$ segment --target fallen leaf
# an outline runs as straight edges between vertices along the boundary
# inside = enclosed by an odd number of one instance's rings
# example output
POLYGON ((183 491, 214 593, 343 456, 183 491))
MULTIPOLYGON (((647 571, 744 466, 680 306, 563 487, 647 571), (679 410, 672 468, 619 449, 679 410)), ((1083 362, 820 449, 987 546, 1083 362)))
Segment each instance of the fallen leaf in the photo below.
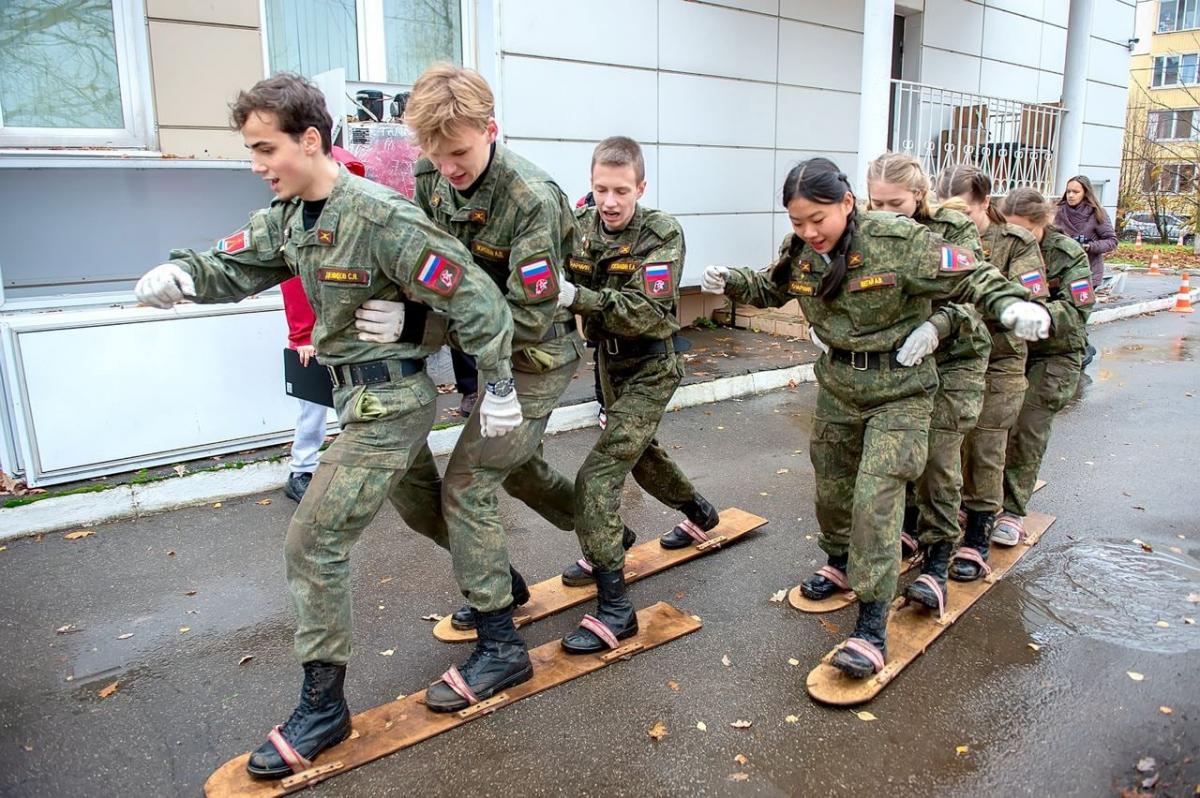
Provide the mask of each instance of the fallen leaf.
POLYGON ((788 590, 785 588, 777 591, 773 593, 770 599, 771 602, 777 603, 781 602, 786 598, 788 590))
POLYGON ((219 509, 223 506, 221 502, 216 502, 210 506, 214 509, 219 509))
POLYGON ((722 664, 726 667, 731 667, 731 661, 727 655, 723 655, 721 659, 722 664))
POLYGON ((1133 505, 1132 508, 1133 509, 1141 511, 1145 511, 1146 507, 1138 505, 1133 505))
POLYGON ((750 728, 752 725, 752 721, 742 720, 737 720, 729 724, 731 727, 741 729, 750 728))
POLYGON ((955 749, 956 755, 965 755, 969 753, 969 746, 965 745, 958 745, 955 749))
POLYGON ((1142 787, 1145 789, 1153 789, 1159 780, 1159 774, 1155 773, 1142 781, 1142 787))
POLYGON ((760 492, 759 495, 765 497, 770 496, 770 493, 768 492, 760 492))
POLYGON ((797 723, 799 719, 798 716, 793 715, 789 715, 785 717, 785 723, 793 724, 797 723))
POLYGON ((405 694, 398 694, 395 700, 399 701, 404 699, 408 696, 405 694))
POLYGON ((176 473, 176 475, 181 477, 185 474, 187 470, 186 466, 182 465, 175 465, 172 470, 176 473))
POLYGON ((1186 600, 1192 603, 1200 603, 1200 593, 1189 593, 1186 600))
POLYGON ((686 594, 684 591, 679 591, 674 594, 676 600, 682 600, 685 598, 686 594))
POLYGON ((383 651, 379 651, 380 655, 389 657, 394 655, 396 649, 388 649, 383 651))
POLYGON ((701 722, 697 722, 695 728, 702 732, 707 732, 707 726, 704 722, 700 721, 701 722))
POLYGON ((30 745, 22 745, 22 749, 28 753, 30 753, 34 750, 32 746, 30 745))
POLYGON ((119 681, 115 681, 100 690, 98 694, 100 699, 106 699, 116 692, 119 685, 119 681))
POLYGON ((1195 625, 1196 623, 1195 619, 1191 617, 1184 617, 1183 619, 1185 624, 1191 625, 1195 625))
POLYGON ((254 659, 256 657, 253 655, 245 655, 239 659, 238 664, 239 666, 244 665, 254 659))
POLYGON ((855 711, 853 714, 860 720, 868 722, 877 720, 877 717, 868 711, 863 710, 861 711, 855 711))
POLYGON ((744 772, 739 772, 731 774, 727 777, 728 781, 734 782, 738 782, 745 781, 749 779, 749 774, 744 772))
POLYGON ((181 634, 185 634, 189 632, 190 631, 190 627, 184 626, 179 628, 179 633, 181 634))
POLYGON ((191 591, 186 591, 182 594, 188 597, 194 596, 196 595, 198 591, 194 590, 189 590, 191 591))
POLYGON ((1170 624, 1166 621, 1162 620, 1158 620, 1155 625, 1160 628, 1169 628, 1170 624))
POLYGON ((1136 769, 1140 772, 1146 773, 1154 770, 1157 764, 1155 759, 1151 757, 1144 757, 1137 762, 1136 769))
POLYGON ((389 576, 380 579, 379 584, 386 584, 389 582, 394 580, 395 576, 389 576))
POLYGON ((1175 546, 1171 546, 1167 548, 1170 552, 1181 556, 1184 552, 1180 547, 1175 546))
POLYGON ((1168 706, 1160 706, 1159 709, 1160 713, 1167 715, 1173 715, 1173 709, 1168 706))
POLYGON ((95 534, 93 530, 89 529, 81 529, 65 534, 64 539, 72 541, 82 539, 95 534))
POLYGON ((1041 646, 1032 642, 1027 644, 1028 648, 1036 652, 1040 650, 1041 646))
POLYGON ((679 691, 680 688, 679 683, 673 680, 669 680, 667 683, 668 688, 674 691, 679 691))
POLYGON ((1144 675, 1138 672, 1128 671, 1127 674, 1129 678, 1136 682, 1140 682, 1144 680, 1144 675))
POLYGON ((795 658, 789 658, 787 661, 789 665, 794 667, 800 664, 799 660, 795 658))
POLYGON ((740 765, 745 766, 748 762, 748 758, 744 755, 739 753, 734 757, 734 761, 740 765))
POLYGON ((131 638, 133 635, 133 633, 123 633, 125 634, 118 635, 116 639, 121 640, 125 640, 131 638))
POLYGON ((260 506, 268 506, 272 503, 272 499, 264 499, 255 503, 260 506))
POLYGON ((723 426, 717 426, 716 429, 719 430, 723 430, 726 428, 723 426))
POLYGON ((177 553, 173 550, 169 550, 166 552, 166 556, 171 557, 175 557, 177 553))
POLYGON ((833 635, 839 634, 839 627, 835 624, 823 618, 818 621, 826 631, 833 635))
POLYGON ((7 546, 4 546, 0 545, 0 552, 3 552, 7 550, 7 546))
POLYGON ((72 632, 79 631, 73 624, 69 624, 59 627, 55 630, 56 634, 67 634, 72 632))
POLYGON ((432 613, 421 617, 421 620, 436 622, 443 620, 443 616, 439 615, 435 613, 432 613))
POLYGON ((789 473, 789 469, 787 468, 781 468, 776 471, 776 475, 780 475, 789 473))
POLYGON ((661 722, 657 722, 648 730, 648 734, 651 739, 655 741, 660 741, 668 735, 667 727, 661 722))

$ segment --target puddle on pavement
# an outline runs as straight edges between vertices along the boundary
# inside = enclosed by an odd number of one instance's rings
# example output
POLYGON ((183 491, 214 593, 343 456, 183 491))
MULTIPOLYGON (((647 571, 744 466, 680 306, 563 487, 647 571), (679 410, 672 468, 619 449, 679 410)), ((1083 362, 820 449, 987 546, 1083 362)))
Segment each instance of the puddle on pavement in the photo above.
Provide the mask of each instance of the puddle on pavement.
POLYGON ((1187 601, 1187 596, 1200 590, 1200 563, 1188 555, 1160 551, 1146 552, 1131 542, 1093 541, 1077 543, 1043 559, 1023 585, 1022 610, 1027 622, 1035 628, 1052 621, 1078 634, 1138 650, 1171 653, 1200 650, 1200 625, 1187 625, 1182 618, 1200 616, 1200 607, 1187 601), (1166 629, 1156 625, 1161 620, 1170 624, 1166 629))
POLYGON ((1188 336, 1179 335, 1169 339, 1156 340, 1149 343, 1130 343, 1102 350, 1102 357, 1117 360, 1135 360, 1147 362, 1165 361, 1188 362, 1194 359, 1188 336))

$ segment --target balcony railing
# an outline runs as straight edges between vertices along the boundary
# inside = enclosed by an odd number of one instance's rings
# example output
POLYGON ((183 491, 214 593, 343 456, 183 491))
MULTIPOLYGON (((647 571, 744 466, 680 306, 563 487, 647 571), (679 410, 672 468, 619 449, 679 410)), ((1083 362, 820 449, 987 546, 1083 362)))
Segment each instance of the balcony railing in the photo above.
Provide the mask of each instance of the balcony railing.
POLYGON ((914 155, 921 160, 928 173, 935 178, 944 167, 957 164, 972 164, 979 167, 993 179, 993 194, 1001 195, 1016 187, 1032 187, 1046 194, 1053 192, 1057 162, 1057 148, 1062 108, 1056 104, 1032 104, 1015 100, 957 91, 895 79, 892 94, 890 150, 914 155))

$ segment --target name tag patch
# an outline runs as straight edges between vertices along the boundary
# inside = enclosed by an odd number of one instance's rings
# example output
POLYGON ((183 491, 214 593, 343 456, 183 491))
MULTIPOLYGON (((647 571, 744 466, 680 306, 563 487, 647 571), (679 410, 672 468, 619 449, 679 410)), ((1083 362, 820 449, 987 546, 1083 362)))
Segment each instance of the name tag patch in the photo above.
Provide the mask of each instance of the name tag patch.
POLYGON ((1091 303, 1093 298, 1090 281, 1088 278, 1081 278, 1070 283, 1069 289, 1073 300, 1077 306, 1082 306, 1091 303))
POLYGON ((217 251, 229 254, 236 254, 249 249, 251 241, 250 234, 248 229, 244 229, 219 241, 216 247, 217 251))
POLYGON ((523 287, 527 298, 532 299, 541 299, 552 294, 557 286, 548 259, 540 257, 526 263, 519 267, 523 287))
POLYGON ((893 286, 897 285, 897 277, 895 273, 885 273, 881 274, 858 277, 851 280, 848 285, 849 292, 855 292, 884 287, 893 286))
POLYGON ((1035 298, 1047 295, 1047 285, 1043 275, 1040 271, 1034 270, 1021 275, 1019 278, 1019 283, 1030 291, 1031 296, 1035 298))
POLYGON ((632 260, 618 260, 610 263, 607 268, 608 273, 613 274, 632 273, 638 269, 640 264, 636 261, 632 260))
POLYGON ((673 284, 669 263, 650 263, 645 265, 644 278, 647 294, 653 297, 671 296, 673 284))
POLYGON ((940 256, 940 270, 944 272, 957 272, 974 270, 976 264, 972 253, 965 249, 951 245, 942 245, 940 256))
POLYGON ((809 296, 815 295, 815 286, 810 284, 798 281, 791 281, 789 284, 789 291, 792 295, 809 296))
POLYGON ((594 266, 592 262, 577 258, 572 257, 569 261, 568 266, 571 271, 586 274, 592 273, 594 266))
POLYGON ((490 260, 503 262, 507 262, 511 251, 509 248, 496 247, 480 241, 473 241, 471 244, 471 250, 472 254, 490 260))
POLYGON ((351 269, 321 268, 316 271, 318 282, 365 286, 370 286, 370 273, 363 269, 351 269))
POLYGON ((461 281, 462 277, 462 267, 442 254, 428 250, 425 257, 420 261, 416 275, 418 282, 433 291, 443 296, 451 296, 461 281))

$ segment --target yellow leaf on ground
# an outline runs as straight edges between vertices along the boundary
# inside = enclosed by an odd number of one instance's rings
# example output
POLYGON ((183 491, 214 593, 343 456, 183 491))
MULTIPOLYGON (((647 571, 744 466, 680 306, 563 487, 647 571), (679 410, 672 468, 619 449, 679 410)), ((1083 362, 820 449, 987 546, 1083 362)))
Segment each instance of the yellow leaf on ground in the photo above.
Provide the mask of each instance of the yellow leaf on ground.
POLYGON ((1155 625, 1160 628, 1169 628, 1170 624, 1166 621, 1162 620, 1158 620, 1155 625))
POLYGON ((789 658, 787 661, 789 665, 794 667, 799 665, 800 661, 795 658, 789 658))
POLYGON ((94 535, 94 531, 90 529, 81 529, 65 534, 64 539, 73 541, 85 538, 94 535))
POLYGON ((211 505, 213 509, 218 509, 222 507, 222 503, 220 502, 216 502, 211 505))
POLYGON ((745 781, 749 779, 749 774, 744 772, 739 772, 731 774, 727 777, 728 781, 734 782, 738 782, 745 781))
POLYGON ((255 503, 260 506, 267 506, 272 503, 272 499, 264 499, 255 503))
POLYGON ((770 599, 771 602, 776 603, 782 602, 786 598, 788 590, 785 588, 777 591, 773 593, 770 599))
POLYGON ((860 720, 869 722, 872 721, 876 721, 878 718, 869 711, 862 710, 860 711, 854 711, 855 716, 860 720))
POLYGON ((184 475, 187 471, 186 466, 182 465, 175 465, 172 470, 180 477, 184 475))
POLYGON ((255 658, 254 655, 245 655, 239 659, 238 664, 240 666, 245 664, 249 662, 255 658))
POLYGON ((793 724, 797 723, 799 719, 798 716, 793 715, 789 715, 785 717, 785 723, 793 724))
POLYGON ((732 663, 727 655, 723 655, 721 659, 722 664, 726 667, 730 667, 732 663))
POLYGON ((1168 706, 1160 706, 1159 709, 1160 713, 1167 715, 1173 715, 1173 709, 1168 706))
POLYGON ((185 634, 189 632, 190 631, 190 627, 184 626, 179 628, 179 633, 181 634, 185 634))
POLYGON ((650 738, 656 741, 660 741, 668 735, 667 727, 661 722, 656 722, 647 732, 650 738))
POLYGON ((752 726, 752 721, 742 720, 738 720, 731 723, 730 726, 734 728, 743 729, 748 728, 752 726))
POLYGON ((394 655, 396 649, 388 649, 383 651, 379 652, 381 656, 387 656, 389 657, 394 655))
POLYGON ((955 749, 957 755, 966 755, 969 751, 969 746, 965 745, 958 745, 955 749))
POLYGON ((789 469, 785 468, 781 468, 776 471, 776 475, 780 475, 789 473, 789 469))
POLYGON ((1032 642, 1027 644, 1028 648, 1036 652, 1040 650, 1041 646, 1032 642))
POLYGON ((0 546, 0 552, 3 552, 7 550, 7 546, 0 546))
POLYGON ((701 721, 696 723, 696 729, 702 732, 707 732, 707 725, 701 721))
POLYGON ((678 682, 670 679, 667 683, 668 688, 674 691, 678 691, 680 688, 678 682))
POLYGON ((394 580, 395 577, 391 576, 380 578, 379 584, 385 584, 389 582, 394 580))
POLYGON ((1144 675, 1138 672, 1128 671, 1127 673, 1128 677, 1134 681, 1139 682, 1144 680, 1144 675))
POLYGON ((768 492, 760 492, 759 495, 765 497, 769 496, 771 494, 768 492))
POLYGON ((133 635, 133 633, 125 633, 118 636, 117 637, 118 640, 125 640, 131 638, 133 635))
POLYGON ((734 761, 743 766, 747 764, 748 758, 744 755, 739 753, 734 757, 734 761))
POLYGON ((1185 624, 1191 625, 1195 625, 1196 623, 1195 619, 1191 617, 1184 617, 1183 619, 1185 624))
POLYGON ((832 635, 838 635, 840 631, 839 627, 835 624, 823 618, 822 617, 819 621, 823 628, 832 635))
POLYGON ((98 694, 99 698, 104 699, 109 697, 117 691, 119 684, 120 683, 115 681, 100 690, 98 694))

